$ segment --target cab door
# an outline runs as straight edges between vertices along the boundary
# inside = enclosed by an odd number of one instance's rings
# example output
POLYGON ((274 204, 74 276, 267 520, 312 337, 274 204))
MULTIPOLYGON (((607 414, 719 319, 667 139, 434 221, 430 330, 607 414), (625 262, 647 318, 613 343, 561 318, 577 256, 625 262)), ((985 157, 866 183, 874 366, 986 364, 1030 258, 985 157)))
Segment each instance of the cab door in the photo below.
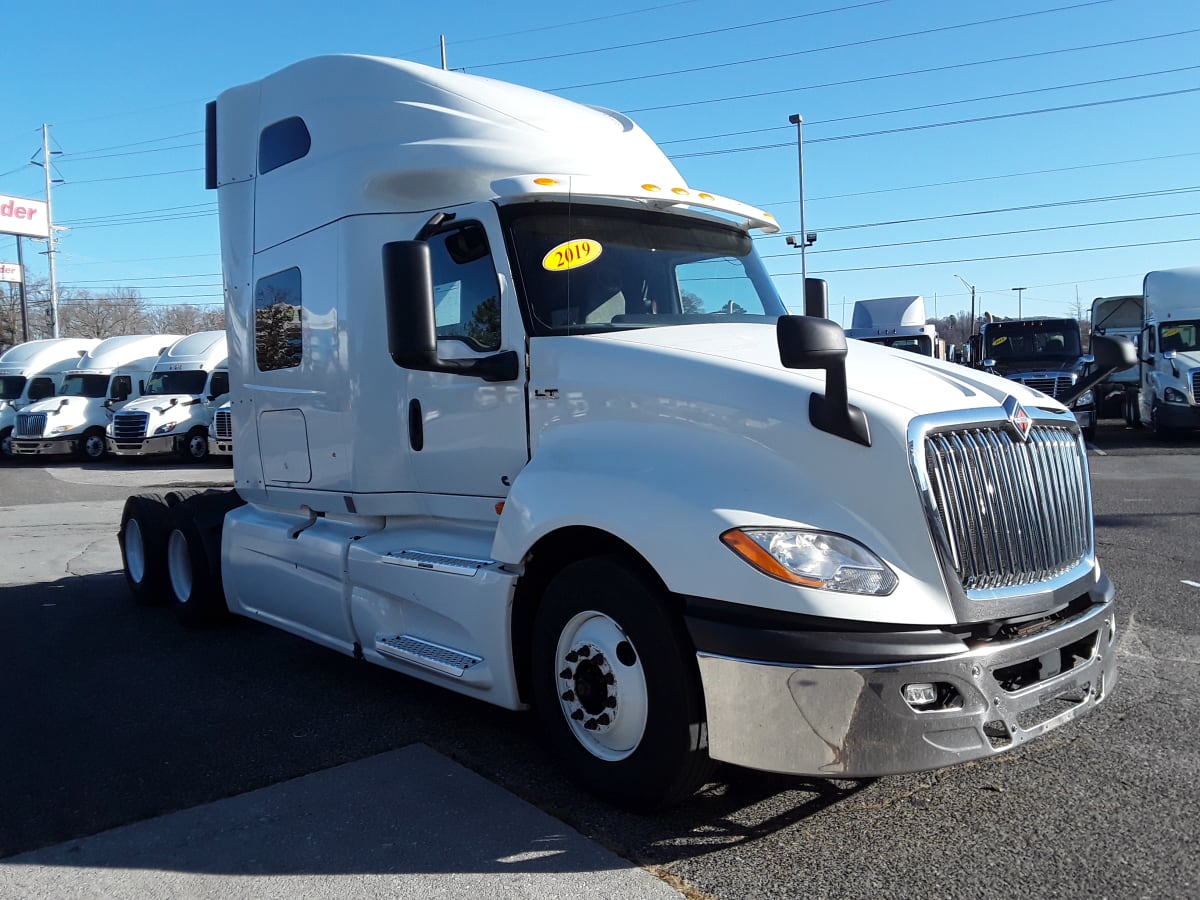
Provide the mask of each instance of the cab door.
POLYGON ((528 458, 525 376, 525 337, 495 207, 489 202, 456 209, 455 217, 428 237, 432 267, 438 357, 443 358, 480 358, 515 350, 520 361, 517 378, 508 382, 487 382, 478 377, 442 372, 408 371, 408 431, 413 471, 419 491, 429 494, 502 498, 528 458))

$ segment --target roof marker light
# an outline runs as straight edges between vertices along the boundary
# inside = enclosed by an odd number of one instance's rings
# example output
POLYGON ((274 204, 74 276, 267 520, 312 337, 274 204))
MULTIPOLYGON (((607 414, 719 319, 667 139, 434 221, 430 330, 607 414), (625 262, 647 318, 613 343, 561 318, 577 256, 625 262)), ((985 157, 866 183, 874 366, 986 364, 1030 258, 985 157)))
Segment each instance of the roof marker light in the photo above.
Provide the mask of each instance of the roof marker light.
POLYGON ((555 179, 547 177, 534 178, 534 183, 543 186, 550 186, 557 185, 559 182, 555 179))
POLYGON ((687 196, 691 193, 685 188, 676 187, 671 189, 673 193, 681 196, 687 196))
POLYGON ((707 200, 715 200, 714 195, 706 192, 702 192, 698 194, 699 198, 707 200))
POLYGON ((642 189, 652 192, 657 192, 662 191, 660 187, 656 185, 647 183, 642 185, 642 189))

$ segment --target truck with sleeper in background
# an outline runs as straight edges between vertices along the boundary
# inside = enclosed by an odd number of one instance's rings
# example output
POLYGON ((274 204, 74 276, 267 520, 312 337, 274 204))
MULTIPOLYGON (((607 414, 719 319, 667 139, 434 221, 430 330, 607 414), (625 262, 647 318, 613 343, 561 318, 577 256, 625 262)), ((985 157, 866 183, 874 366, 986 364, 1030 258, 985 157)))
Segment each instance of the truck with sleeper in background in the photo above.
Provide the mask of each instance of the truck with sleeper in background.
POLYGON ((184 497, 130 496, 119 527, 127 581, 137 600, 170 602, 186 623, 235 612, 368 662, 510 709, 532 708, 557 759, 581 784, 615 804, 652 809, 684 798, 707 781, 716 762, 822 777, 863 777, 915 771, 996 755, 1090 711, 1112 691, 1116 674, 1114 591, 1096 559, 1086 450, 1071 412, 1050 397, 986 373, 847 339, 826 317, 823 282, 806 284, 806 316, 789 315, 754 248, 750 233, 779 231, 769 213, 689 185, 656 145, 625 115, 487 79, 374 56, 312 58, 221 94, 207 110, 207 175, 219 201, 231 384, 234 489, 184 497))
POLYGON ((80 358, 100 341, 93 338, 50 338, 30 341, 11 347, 0 356, 0 459, 10 458, 13 454, 11 442, 18 412, 33 403, 56 395, 67 372, 76 368, 80 358))
POLYGON ((852 313, 852 327, 846 331, 847 337, 920 354, 924 356, 946 359, 945 341, 938 337, 936 326, 927 323, 923 296, 911 296, 878 298, 855 301, 852 313))
POLYGON ((1139 336, 1138 351, 1137 386, 1128 392, 1128 417, 1133 424, 1144 424, 1158 436, 1165 436, 1181 430, 1200 428, 1200 266, 1148 272, 1143 281, 1144 316, 1139 336))
POLYGON ((173 454, 183 461, 200 462, 208 456, 210 430, 216 405, 223 402, 229 390, 226 332, 219 330, 200 332, 181 338, 165 350, 155 365, 141 398, 131 401, 114 415, 106 430, 109 450, 117 456, 137 456, 173 454))
MULTIPOLYGON (((1143 298, 1140 294, 1096 298, 1092 304, 1090 318, 1090 333, 1092 337, 1105 336, 1127 340, 1135 346, 1144 320, 1143 298)), ((1133 425, 1129 399, 1131 392, 1136 395, 1139 376, 1138 368, 1134 366, 1127 369, 1112 373, 1094 389, 1098 416, 1102 418, 1125 415, 1127 424, 1133 425)))
POLYGON ((107 455, 106 429, 115 411, 143 394, 153 367, 164 350, 178 339, 179 335, 126 335, 108 338, 98 343, 80 358, 74 369, 64 375, 62 386, 57 396, 30 405, 18 414, 12 445, 15 454, 53 456, 72 455, 87 461, 99 461, 107 455))

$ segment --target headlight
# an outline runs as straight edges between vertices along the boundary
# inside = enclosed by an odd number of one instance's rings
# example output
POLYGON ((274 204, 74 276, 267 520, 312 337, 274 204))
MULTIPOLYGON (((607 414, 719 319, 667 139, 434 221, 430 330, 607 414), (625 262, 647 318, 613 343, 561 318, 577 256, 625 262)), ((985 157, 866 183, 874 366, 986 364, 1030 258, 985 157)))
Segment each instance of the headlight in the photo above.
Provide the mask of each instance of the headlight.
POLYGON ((175 429, 179 423, 176 422, 170 422, 157 427, 154 432, 155 435, 160 435, 168 433, 175 429))
POLYGON ((72 430, 72 426, 68 425, 59 425, 50 428, 48 433, 52 435, 61 434, 72 430))
POLYGON ((1095 403, 1093 391, 1090 389, 1086 391, 1072 403, 1072 407, 1091 405, 1095 403))
POLYGON ((723 533, 720 539, 742 558, 763 572, 786 582, 831 591, 882 596, 890 594, 898 584, 897 576, 876 556, 860 544, 844 536, 822 532, 787 529, 736 528, 723 533))
POLYGON ((1187 398, 1182 392, 1177 389, 1168 387, 1164 391, 1164 401, 1168 403, 1187 404, 1187 398))

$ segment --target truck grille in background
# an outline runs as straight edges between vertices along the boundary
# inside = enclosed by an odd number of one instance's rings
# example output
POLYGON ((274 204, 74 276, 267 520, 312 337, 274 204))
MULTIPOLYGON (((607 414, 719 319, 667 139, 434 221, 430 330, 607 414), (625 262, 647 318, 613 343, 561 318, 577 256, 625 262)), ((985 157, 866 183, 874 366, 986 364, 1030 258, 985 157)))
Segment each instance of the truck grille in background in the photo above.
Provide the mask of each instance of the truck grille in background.
POLYGON ((1072 384, 1072 379, 1070 375, 1061 375, 1057 376, 1036 376, 1030 377, 1014 376, 1010 379, 1017 381, 1037 391, 1057 399, 1068 391, 1072 384))
POLYGON ((1071 570, 1091 549, 1090 510, 1085 462, 1075 433, 1063 427, 1034 426, 1026 443, 1001 426, 933 433, 925 439, 926 465, 937 516, 948 543, 952 563, 966 591, 1003 588, 1042 582, 1071 570))
POLYGON ((230 410, 221 410, 215 413, 214 422, 214 431, 217 438, 221 440, 230 440, 232 437, 232 418, 230 410))
POLYGON ((47 420, 47 413, 18 413, 17 422, 14 436, 20 438, 25 437, 38 438, 43 436, 47 420))
POLYGON ((127 412, 115 414, 113 421, 113 436, 115 441, 142 440, 146 435, 149 416, 147 412, 127 412))
POLYGON ((1200 404, 1200 369, 1198 369, 1193 371, 1191 380, 1193 397, 1192 398, 1193 402, 1200 404))

